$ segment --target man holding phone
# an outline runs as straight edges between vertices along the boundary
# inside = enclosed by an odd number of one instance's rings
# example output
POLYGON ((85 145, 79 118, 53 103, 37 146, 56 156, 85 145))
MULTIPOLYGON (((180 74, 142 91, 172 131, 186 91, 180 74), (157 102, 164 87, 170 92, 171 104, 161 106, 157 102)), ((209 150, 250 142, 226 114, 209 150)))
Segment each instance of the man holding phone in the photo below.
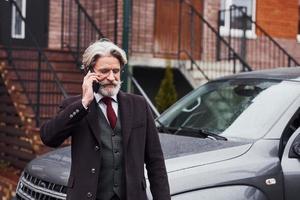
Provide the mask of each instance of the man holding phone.
POLYGON ((127 60, 125 52, 115 44, 107 40, 100 40, 90 45, 83 54, 83 63, 86 74, 83 80, 82 89, 82 95, 67 98, 62 102, 59 113, 41 127, 41 140, 50 147, 56 147, 63 143, 68 137, 72 137, 71 151, 72 157, 72 162, 70 176, 68 183, 67 199, 78 200, 86 199, 107 200, 146 200, 146 182, 144 174, 144 163, 146 167, 152 195, 154 200, 170 200, 170 194, 168 180, 163 156, 156 127, 149 107, 143 97, 120 91, 121 83, 120 77, 121 71, 127 60))

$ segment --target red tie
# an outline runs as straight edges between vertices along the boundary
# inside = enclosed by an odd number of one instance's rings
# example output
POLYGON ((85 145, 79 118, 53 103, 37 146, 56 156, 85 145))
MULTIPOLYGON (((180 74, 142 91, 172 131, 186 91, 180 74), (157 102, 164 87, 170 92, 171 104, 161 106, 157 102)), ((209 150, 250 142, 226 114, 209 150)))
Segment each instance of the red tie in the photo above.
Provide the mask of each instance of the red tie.
POLYGON ((108 97, 105 97, 101 99, 106 105, 108 107, 106 108, 107 116, 108 120, 112 129, 114 129, 116 124, 117 118, 112 106, 112 98, 108 97))

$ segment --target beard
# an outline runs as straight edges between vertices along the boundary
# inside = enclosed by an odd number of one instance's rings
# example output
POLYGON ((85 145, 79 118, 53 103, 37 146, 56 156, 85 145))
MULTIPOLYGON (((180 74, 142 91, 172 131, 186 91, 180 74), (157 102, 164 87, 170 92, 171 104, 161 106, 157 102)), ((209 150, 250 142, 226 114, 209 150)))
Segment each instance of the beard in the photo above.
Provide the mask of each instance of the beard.
POLYGON ((107 96, 110 97, 116 95, 117 95, 117 94, 120 90, 122 82, 120 81, 115 81, 109 82, 106 80, 100 82, 100 86, 98 92, 100 94, 103 96, 107 96))

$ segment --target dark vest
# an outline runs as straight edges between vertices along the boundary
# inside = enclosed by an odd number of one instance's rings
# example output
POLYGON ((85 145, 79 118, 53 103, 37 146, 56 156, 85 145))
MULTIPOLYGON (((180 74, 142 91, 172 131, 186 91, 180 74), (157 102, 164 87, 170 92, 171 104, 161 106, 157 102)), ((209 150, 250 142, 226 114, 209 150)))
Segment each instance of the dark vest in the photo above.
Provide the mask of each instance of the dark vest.
POLYGON ((100 119, 99 123, 101 132, 100 136, 102 149, 101 158, 101 167, 98 181, 97 194, 97 199, 105 200, 109 200, 116 194, 120 199, 124 199, 125 195, 125 182, 123 164, 123 150, 121 130, 121 126, 120 121, 118 117, 115 129, 113 130, 110 126, 108 122, 100 108, 98 107, 100 119))

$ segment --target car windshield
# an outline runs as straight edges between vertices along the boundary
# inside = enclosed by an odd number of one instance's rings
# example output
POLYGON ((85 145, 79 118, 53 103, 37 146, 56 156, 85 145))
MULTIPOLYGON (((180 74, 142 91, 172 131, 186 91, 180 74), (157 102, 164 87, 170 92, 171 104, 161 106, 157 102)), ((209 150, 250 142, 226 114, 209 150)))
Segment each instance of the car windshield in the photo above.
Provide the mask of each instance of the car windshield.
POLYGON ((198 130, 202 132, 204 131, 226 137, 232 137, 250 139, 257 139, 263 136, 266 132, 276 121, 292 102, 299 93, 299 85, 293 87, 285 81, 258 79, 235 79, 233 80, 226 80, 210 82, 200 87, 187 95, 162 114, 157 120, 159 126, 164 128, 167 132, 180 135, 180 130, 198 130))

